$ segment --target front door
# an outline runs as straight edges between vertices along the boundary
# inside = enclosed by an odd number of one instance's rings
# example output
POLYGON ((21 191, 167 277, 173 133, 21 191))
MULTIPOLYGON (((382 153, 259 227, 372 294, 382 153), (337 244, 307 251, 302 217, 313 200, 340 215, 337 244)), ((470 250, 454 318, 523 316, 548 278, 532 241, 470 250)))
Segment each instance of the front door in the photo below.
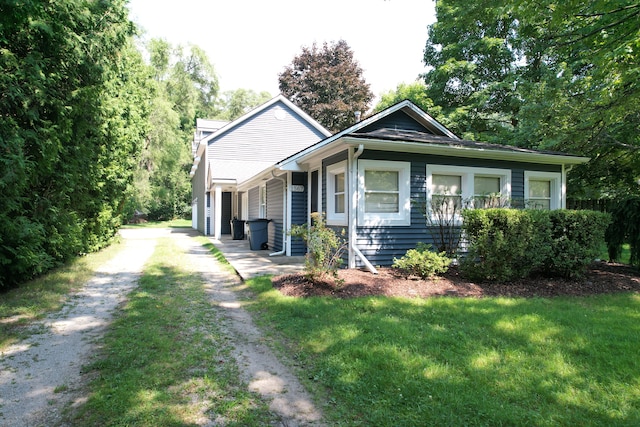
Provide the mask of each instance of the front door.
POLYGON ((232 218, 232 192, 222 192, 222 200, 221 223, 221 234, 225 235, 231 235, 231 226, 230 222, 232 218))

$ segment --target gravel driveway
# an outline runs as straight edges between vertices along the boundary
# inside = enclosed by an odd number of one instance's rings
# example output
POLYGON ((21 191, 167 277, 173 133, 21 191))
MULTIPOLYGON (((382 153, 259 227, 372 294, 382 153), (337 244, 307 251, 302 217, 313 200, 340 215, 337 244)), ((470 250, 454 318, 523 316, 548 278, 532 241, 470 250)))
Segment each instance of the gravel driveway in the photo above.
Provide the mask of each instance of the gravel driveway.
POLYGON ((96 343, 104 333, 119 305, 136 285, 145 264, 152 255, 158 238, 171 236, 189 256, 189 268, 204 279, 207 292, 229 321, 223 322, 227 333, 234 338, 235 355, 248 388, 262 395, 270 404, 271 410, 280 416, 283 426, 321 425, 321 416, 304 389, 286 366, 281 363, 261 340, 261 335, 235 294, 234 288, 241 283, 238 278, 220 269, 216 260, 184 230, 154 229, 127 229, 121 231, 125 244, 124 249, 98 270, 94 278, 78 293, 73 296, 61 311, 31 326, 33 333, 29 338, 6 349, 0 356, 0 426, 21 427, 58 424, 61 418, 60 412, 69 402, 82 403, 84 396, 78 395, 78 391, 83 389, 82 367, 96 350, 96 343))

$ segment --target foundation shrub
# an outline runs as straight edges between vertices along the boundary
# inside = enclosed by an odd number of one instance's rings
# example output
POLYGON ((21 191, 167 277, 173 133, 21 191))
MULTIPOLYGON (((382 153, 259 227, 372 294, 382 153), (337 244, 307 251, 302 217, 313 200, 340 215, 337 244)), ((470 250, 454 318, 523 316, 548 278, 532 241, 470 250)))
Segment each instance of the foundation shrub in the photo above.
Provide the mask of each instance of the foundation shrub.
POLYGON ((393 267, 401 271, 407 276, 414 275, 423 278, 427 278, 446 273, 451 262, 451 259, 447 257, 445 251, 439 253, 433 250, 431 245, 419 242, 415 249, 408 250, 404 256, 400 258, 394 258, 393 267))
POLYGON ((542 264, 550 249, 544 243, 549 240, 548 232, 550 227, 539 227, 546 222, 540 211, 529 211, 514 209, 471 209, 463 211, 463 231, 469 243, 467 256, 461 261, 461 269, 464 275, 474 280, 508 281, 529 276, 536 268, 542 264))
POLYGON ((463 231, 468 243, 468 252, 461 262, 461 269, 464 275, 474 280, 485 280, 505 282, 528 277, 535 274, 565 277, 578 277, 584 274, 588 266, 598 255, 600 246, 604 240, 604 232, 609 222, 609 215, 598 212, 558 210, 554 211, 503 209, 488 209, 484 210, 463 210, 463 231))
POLYGON ((551 255, 541 267, 541 272, 546 275, 557 276, 569 278, 583 276, 587 268, 599 255, 601 246, 605 239, 605 232, 610 222, 610 215, 606 213, 587 210, 557 210, 547 212, 551 229, 551 255))

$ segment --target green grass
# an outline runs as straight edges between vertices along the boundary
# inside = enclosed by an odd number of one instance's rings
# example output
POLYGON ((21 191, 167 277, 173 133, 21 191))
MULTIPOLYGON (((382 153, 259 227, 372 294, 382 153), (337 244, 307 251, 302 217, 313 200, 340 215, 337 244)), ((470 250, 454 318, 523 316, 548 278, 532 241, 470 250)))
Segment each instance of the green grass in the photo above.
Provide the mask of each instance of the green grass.
POLYGON ((138 288, 130 294, 126 305, 105 336, 101 353, 97 360, 85 369, 96 379, 91 383, 88 402, 70 416, 72 425, 91 426, 177 426, 198 425, 202 419, 210 418, 216 420, 215 425, 270 425, 274 420, 264 403, 247 391, 239 379, 238 369, 230 351, 232 344, 219 328, 219 319, 204 290, 202 280, 185 269, 185 255, 168 238, 160 240, 151 261, 146 265, 138 288), (197 401, 205 402, 204 406, 197 405, 197 401))
POLYGON ((49 313, 59 310, 72 294, 93 277, 97 268, 110 259, 122 248, 121 244, 115 243, 109 247, 99 252, 77 258, 68 264, 52 271, 45 275, 7 291, 0 292, 0 351, 20 338, 24 338, 26 324, 43 317, 49 313))
POLYGON ((285 343, 288 351, 304 369, 300 376, 311 380, 313 391, 330 403, 324 411, 330 425, 367 426, 463 425, 482 426, 512 425, 541 426, 586 426, 640 425, 640 294, 626 294, 580 298, 530 299, 489 298, 479 299, 450 298, 410 299, 373 297, 347 300, 324 298, 297 299, 283 296, 273 289, 267 277, 248 281, 258 298, 251 306, 259 317, 261 325, 285 343))
POLYGON ((138 224, 126 224, 121 227, 127 229, 144 228, 189 228, 193 225, 190 219, 174 219, 176 220, 164 221, 154 221, 138 224))

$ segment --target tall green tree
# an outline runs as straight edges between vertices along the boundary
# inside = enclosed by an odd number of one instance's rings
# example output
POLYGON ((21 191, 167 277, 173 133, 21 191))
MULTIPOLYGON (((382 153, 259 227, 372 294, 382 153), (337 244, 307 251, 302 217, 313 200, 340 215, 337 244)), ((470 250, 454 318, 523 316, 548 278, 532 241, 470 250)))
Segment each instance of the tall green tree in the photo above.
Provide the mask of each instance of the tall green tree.
POLYGON ((522 146, 564 150, 593 157, 592 163, 576 169, 572 176, 580 181, 578 188, 591 195, 637 192, 640 175, 638 101, 640 92, 638 84, 640 40, 640 3, 624 0, 584 2, 580 0, 529 2, 523 0, 468 2, 457 0, 441 0, 436 5, 437 22, 430 27, 424 58, 426 65, 433 67, 424 76, 429 98, 442 108, 442 121, 461 136, 488 141, 517 144, 522 146))
POLYGON ((133 166, 145 128, 147 104, 144 91, 138 90, 142 80, 137 72, 141 59, 131 47, 130 39, 134 29, 127 17, 127 10, 123 0, 79 0, 52 2, 24 1, 5 1, 0 4, 0 194, 0 287, 12 285, 37 275, 83 252, 97 249, 108 243, 120 223, 125 191, 132 176, 133 166))
POLYGON ((216 117, 226 120, 232 121, 240 117, 254 108, 266 102, 272 98, 271 94, 265 91, 258 93, 249 89, 241 89, 243 88, 232 91, 228 91, 223 94, 223 98, 220 103, 221 112, 216 117))
POLYGON ((325 42, 321 48, 314 43, 311 47, 303 47, 301 53, 293 59, 291 65, 286 66, 284 71, 279 75, 279 88, 282 94, 328 129, 335 132, 354 124, 354 115, 356 111, 364 112, 368 110, 373 95, 363 76, 363 70, 355 59, 352 51, 344 39, 334 43, 329 44, 325 42))
POLYGON ((373 110, 374 114, 387 108, 404 100, 409 100, 434 117, 441 115, 441 107, 435 105, 433 101, 427 95, 427 89, 424 83, 419 81, 409 83, 400 83, 395 90, 391 90, 383 94, 373 110))
POLYGON ((218 79, 213 66, 202 49, 196 46, 182 47, 174 47, 165 40, 152 39, 147 45, 150 81, 153 96, 149 118, 149 129, 146 140, 135 176, 135 181, 128 206, 129 214, 138 209, 148 214, 151 219, 161 220, 184 216, 190 211, 190 188, 189 171, 192 161, 190 142, 197 117, 213 117, 218 109, 218 79))

